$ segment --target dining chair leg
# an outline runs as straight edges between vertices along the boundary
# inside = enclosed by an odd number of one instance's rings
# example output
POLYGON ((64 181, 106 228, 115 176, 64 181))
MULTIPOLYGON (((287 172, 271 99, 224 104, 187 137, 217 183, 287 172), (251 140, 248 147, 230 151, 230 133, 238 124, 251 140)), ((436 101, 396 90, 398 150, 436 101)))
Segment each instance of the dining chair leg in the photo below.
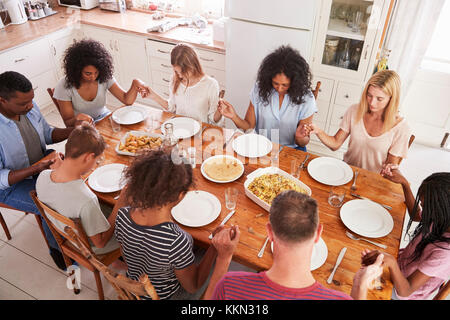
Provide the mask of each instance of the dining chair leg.
POLYGON ((0 222, 3 228, 5 233, 8 240, 11 240, 11 236, 9 230, 3 217, 0 211, 0 222))
POLYGON ((94 275, 96 282, 98 292, 99 300, 104 300, 104 294, 102 285, 101 276, 98 270, 95 270, 94 273, 94 275))
POLYGON ((41 217, 39 215, 35 214, 34 215, 37 222, 41 232, 48 247, 50 250, 50 246, 45 234, 42 223, 41 217))

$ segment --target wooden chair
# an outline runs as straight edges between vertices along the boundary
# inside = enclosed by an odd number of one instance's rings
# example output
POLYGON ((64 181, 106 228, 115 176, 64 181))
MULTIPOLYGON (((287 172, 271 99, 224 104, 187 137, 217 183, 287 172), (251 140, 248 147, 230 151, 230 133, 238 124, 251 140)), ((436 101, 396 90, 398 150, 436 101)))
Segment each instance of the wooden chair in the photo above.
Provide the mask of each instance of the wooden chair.
POLYGON ((317 97, 320 90, 321 83, 319 80, 316 84, 316 86, 314 90, 312 91, 315 99, 317 100, 317 97))
POLYGON ((47 91, 52 99, 52 100, 57 108, 58 112, 60 111, 60 108, 57 100, 53 97, 54 91, 54 89, 52 88, 47 88, 47 91))
MULTIPOLYGON (((408 149, 410 148, 415 138, 415 135, 411 135, 408 143, 408 149)), ((399 165, 403 159, 402 157, 399 162, 399 165)))
MULTIPOLYGON (((50 250, 50 246, 47 239, 43 228, 42 221, 39 215, 31 213, 32 214, 33 214, 36 220, 41 232, 48 247, 50 250)), ((8 240, 11 240, 11 235, 4 219, 0 211, 0 222, 4 230, 8 240)), ((31 212, 26 212, 22 210, 21 210, 0 202, 0 208, 21 211, 25 213, 25 215, 29 214, 31 212)))
POLYGON ((139 282, 135 281, 115 272, 106 266, 95 257, 82 240, 70 227, 66 226, 64 230, 68 234, 75 240, 81 252, 84 256, 97 270, 101 272, 114 288, 118 294, 120 300, 141 300, 140 297, 145 295, 150 296, 154 300, 159 300, 159 297, 155 289, 148 278, 147 274, 142 274, 140 277, 139 282))
POLYGON ((33 200, 47 223, 61 250, 67 267, 68 267, 72 264, 70 259, 74 260, 89 270, 94 273, 98 292, 99 299, 104 301, 104 294, 100 274, 98 270, 93 265, 83 254, 76 245, 77 242, 74 237, 59 229, 50 221, 49 216, 70 227, 75 230, 82 242, 88 249, 91 255, 106 265, 110 264, 121 256, 120 247, 108 253, 101 255, 95 255, 89 243, 88 237, 85 232, 80 219, 70 219, 60 214, 47 206, 38 199, 35 191, 31 191, 30 194, 33 200))
POLYGON ((450 280, 447 280, 447 282, 443 283, 440 287, 437 294, 433 298, 433 300, 446 300, 446 299, 450 292, 450 280))

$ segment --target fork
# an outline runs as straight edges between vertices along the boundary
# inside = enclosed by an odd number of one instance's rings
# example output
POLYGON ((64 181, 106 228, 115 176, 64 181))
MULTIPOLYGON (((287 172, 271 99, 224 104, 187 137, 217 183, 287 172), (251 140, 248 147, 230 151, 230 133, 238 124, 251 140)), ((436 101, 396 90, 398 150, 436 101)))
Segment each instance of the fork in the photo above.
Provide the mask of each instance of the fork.
POLYGON ((358 173, 360 172, 356 171, 355 170, 355 175, 353 183, 351 187, 351 190, 356 190, 356 180, 358 176, 358 173))
POLYGON ((257 258, 262 258, 263 255, 267 244, 269 239, 269 237, 267 236, 265 241, 257 256, 259 257, 257 258))
POLYGON ((363 240, 372 244, 380 247, 384 249, 387 249, 387 246, 383 244, 377 243, 367 239, 363 238, 356 237, 356 236, 347 231, 346 230, 346 235, 350 238, 354 240, 363 240))

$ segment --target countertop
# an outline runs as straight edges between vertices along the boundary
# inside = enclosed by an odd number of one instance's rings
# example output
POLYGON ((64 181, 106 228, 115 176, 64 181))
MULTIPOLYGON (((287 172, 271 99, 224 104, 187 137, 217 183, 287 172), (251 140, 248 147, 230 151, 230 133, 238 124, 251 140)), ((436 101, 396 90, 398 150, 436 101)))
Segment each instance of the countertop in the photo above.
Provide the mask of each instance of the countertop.
POLYGON ((76 27, 82 24, 105 28, 146 37, 146 38, 156 40, 166 41, 174 43, 184 42, 189 43, 198 47, 222 53, 225 53, 225 47, 223 42, 213 41, 213 33, 211 23, 202 31, 196 28, 179 26, 164 33, 153 32, 149 33, 147 29, 159 22, 152 19, 150 14, 131 10, 121 13, 102 10, 97 8, 88 11, 61 7, 54 8, 58 13, 48 17, 39 20, 31 21, 18 25, 10 25, 5 28, 0 30, 0 51, 11 48, 47 35, 67 27, 76 27))

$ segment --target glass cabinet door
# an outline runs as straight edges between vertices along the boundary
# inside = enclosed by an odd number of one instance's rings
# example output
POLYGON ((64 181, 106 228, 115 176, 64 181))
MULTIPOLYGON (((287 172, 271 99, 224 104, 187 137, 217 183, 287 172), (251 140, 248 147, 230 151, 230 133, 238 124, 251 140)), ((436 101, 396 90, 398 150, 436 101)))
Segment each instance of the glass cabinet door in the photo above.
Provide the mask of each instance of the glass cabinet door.
POLYGON ((319 65, 321 69, 331 69, 343 73, 350 77, 352 74, 363 73, 367 70, 368 63, 374 44, 375 37, 380 19, 380 15, 385 1, 381 0, 366 1, 368 0, 327 0, 322 9, 319 31, 318 42, 318 46, 316 53, 315 63, 319 65))

